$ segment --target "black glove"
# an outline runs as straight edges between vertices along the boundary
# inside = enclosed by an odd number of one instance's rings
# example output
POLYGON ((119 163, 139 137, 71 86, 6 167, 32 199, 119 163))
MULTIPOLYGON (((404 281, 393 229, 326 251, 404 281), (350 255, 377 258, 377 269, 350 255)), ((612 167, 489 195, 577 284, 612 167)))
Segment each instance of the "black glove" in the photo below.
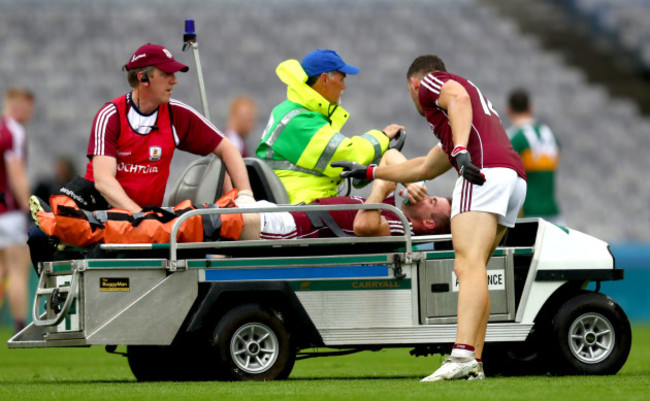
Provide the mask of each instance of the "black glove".
POLYGON ((374 173, 375 165, 366 166, 355 162, 345 161, 335 161, 329 165, 334 168, 339 167, 343 168, 343 171, 340 175, 340 177, 345 178, 349 177, 362 179, 370 181, 374 179, 374 173))
POLYGON ((466 180, 473 184, 479 185, 483 185, 485 181, 485 176, 481 173, 479 168, 474 165, 471 160, 471 157, 467 150, 464 146, 457 145, 452 152, 452 157, 454 157, 460 173, 466 180))

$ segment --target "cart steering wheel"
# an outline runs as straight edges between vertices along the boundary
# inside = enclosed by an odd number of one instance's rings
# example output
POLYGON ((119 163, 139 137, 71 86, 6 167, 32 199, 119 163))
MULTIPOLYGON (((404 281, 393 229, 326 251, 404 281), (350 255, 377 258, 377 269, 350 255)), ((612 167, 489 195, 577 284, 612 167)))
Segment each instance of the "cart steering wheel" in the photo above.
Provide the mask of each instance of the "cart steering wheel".
MULTIPOLYGON (((342 185, 339 189, 339 197, 342 193, 344 196, 349 196, 353 187, 357 188, 361 188, 369 184, 371 182, 366 180, 358 179, 353 179, 349 177, 346 180, 346 188, 343 193, 343 191, 341 191, 342 185)), ((395 149, 401 151, 404 145, 406 138, 406 130, 399 130, 395 137, 391 139, 388 149, 395 149)))

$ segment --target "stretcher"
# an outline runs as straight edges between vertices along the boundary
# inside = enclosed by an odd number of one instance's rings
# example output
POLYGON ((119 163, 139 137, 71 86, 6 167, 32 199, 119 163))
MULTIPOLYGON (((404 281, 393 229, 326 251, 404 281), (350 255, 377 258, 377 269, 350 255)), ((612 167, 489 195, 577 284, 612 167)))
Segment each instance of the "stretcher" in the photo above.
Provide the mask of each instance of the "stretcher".
MULTIPOLYGON (((9 348, 106 346, 107 351, 125 355, 137 380, 271 380, 288 378, 296 360, 392 347, 410 347, 415 357, 448 352, 455 339, 458 286, 450 235, 412 236, 408 229, 403 236, 386 237, 177 243, 175 232, 185 219, 197 214, 359 209, 387 209, 409 224, 400 210, 390 205, 282 206, 275 208, 193 210, 181 216, 173 227, 170 244, 103 244, 87 249, 71 249, 58 260, 42 263, 33 309, 33 323, 8 341, 9 348)), ((496 250, 487 267, 491 308, 484 355, 486 374, 520 374, 544 372, 563 374, 614 374, 624 365, 631 346, 630 324, 621 307, 599 291, 601 281, 623 279, 623 269, 616 267, 607 243, 583 233, 538 219, 519 219, 496 250), (593 281, 596 289, 586 290, 593 281)), ((252 181, 274 188, 274 180, 255 170, 255 161, 247 160, 252 181)), ((254 185, 255 198, 272 198, 259 185, 254 185)))

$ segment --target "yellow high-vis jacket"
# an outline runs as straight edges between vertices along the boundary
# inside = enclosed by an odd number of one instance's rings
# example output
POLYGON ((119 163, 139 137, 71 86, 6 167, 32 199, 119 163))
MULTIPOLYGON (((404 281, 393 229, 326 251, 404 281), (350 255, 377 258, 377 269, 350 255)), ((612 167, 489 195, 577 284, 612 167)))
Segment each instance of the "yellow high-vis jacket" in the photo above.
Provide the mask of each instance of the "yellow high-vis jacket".
POLYGON ((339 105, 331 104, 317 92, 306 84, 308 77, 297 60, 286 60, 277 67, 276 72, 281 81, 287 85, 287 100, 274 108, 256 151, 256 155, 267 162, 279 177, 288 192, 290 203, 295 204, 303 202, 308 203, 318 198, 336 196, 338 187, 342 180, 339 176, 342 168, 331 168, 330 163, 334 161, 345 160, 368 165, 379 158, 388 149, 389 139, 381 130, 371 130, 359 136, 347 137, 339 132, 349 117, 349 113, 339 105))

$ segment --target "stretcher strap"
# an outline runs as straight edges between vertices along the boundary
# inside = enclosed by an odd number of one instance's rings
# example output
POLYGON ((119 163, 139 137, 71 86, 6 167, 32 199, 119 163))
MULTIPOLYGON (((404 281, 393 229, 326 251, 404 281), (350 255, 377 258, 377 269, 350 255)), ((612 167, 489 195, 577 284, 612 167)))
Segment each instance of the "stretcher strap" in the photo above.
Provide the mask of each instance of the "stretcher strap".
MULTIPOLYGON (((209 215, 202 215, 202 220, 204 235, 204 241, 216 241, 220 239, 220 233, 222 224, 221 215, 219 214, 211 214, 209 215)), ((207 208, 218 208, 218 206, 214 205, 207 205, 207 208)))
POLYGON ((310 220, 313 227, 318 228, 326 227, 331 230, 333 234, 337 237, 352 237, 355 235, 351 235, 344 232, 329 213, 325 211, 310 211, 305 213, 310 220))

